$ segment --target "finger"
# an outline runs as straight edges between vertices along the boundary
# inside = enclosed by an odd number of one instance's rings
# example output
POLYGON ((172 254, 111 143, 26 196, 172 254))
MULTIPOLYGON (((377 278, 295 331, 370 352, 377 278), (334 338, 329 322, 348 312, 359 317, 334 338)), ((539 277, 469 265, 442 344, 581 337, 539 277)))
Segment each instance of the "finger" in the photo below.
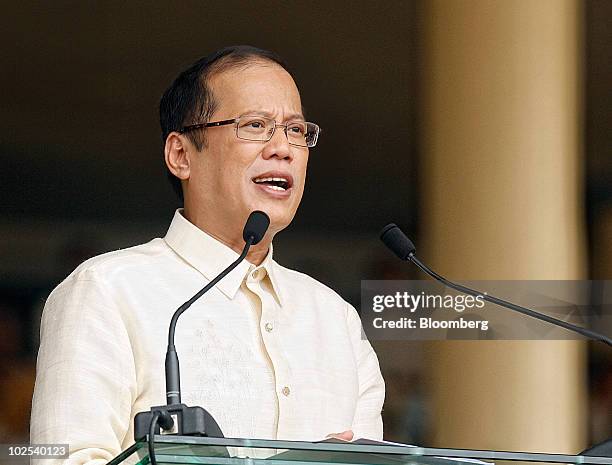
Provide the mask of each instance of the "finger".
POLYGON ((329 437, 343 440, 347 441, 351 441, 353 438, 353 434, 352 430, 347 430, 340 433, 333 433, 326 436, 329 437))

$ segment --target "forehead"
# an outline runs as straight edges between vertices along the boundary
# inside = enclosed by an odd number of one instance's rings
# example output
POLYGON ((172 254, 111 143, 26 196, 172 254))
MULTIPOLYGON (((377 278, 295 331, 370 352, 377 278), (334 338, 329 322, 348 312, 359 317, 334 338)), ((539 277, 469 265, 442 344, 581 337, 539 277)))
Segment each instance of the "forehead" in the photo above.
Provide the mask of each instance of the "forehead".
POLYGON ((276 115, 283 114, 301 114, 301 99, 296 85, 289 73, 277 64, 265 62, 260 63, 256 62, 227 69, 212 76, 209 82, 210 89, 217 103, 215 114, 231 117, 240 115, 247 111, 257 111, 268 112, 276 115))

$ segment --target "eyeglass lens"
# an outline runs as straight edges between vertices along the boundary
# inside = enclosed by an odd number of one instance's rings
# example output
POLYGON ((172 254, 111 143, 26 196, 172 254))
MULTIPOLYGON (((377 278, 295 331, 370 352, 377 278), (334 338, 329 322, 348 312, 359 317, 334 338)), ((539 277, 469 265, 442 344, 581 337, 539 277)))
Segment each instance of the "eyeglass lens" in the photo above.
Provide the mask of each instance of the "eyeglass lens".
MULTIPOLYGON (((242 139, 256 141, 267 141, 271 139, 277 125, 275 120, 259 116, 243 116, 237 119, 237 136, 242 139)), ((289 144, 304 147, 312 147, 316 144, 318 133, 318 127, 313 123, 298 121, 288 123, 286 127, 286 132, 289 144)))

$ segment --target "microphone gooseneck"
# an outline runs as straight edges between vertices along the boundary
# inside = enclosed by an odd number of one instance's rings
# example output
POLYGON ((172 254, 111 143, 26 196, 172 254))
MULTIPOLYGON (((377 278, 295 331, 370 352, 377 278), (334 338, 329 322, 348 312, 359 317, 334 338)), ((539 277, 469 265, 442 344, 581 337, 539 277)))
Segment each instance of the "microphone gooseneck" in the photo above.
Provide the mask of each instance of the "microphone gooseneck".
POLYGON ((446 286, 462 293, 476 297, 480 296, 484 300, 526 315, 549 323, 580 334, 590 339, 596 340, 612 346, 612 339, 604 335, 598 333, 523 307, 510 302, 452 282, 432 270, 419 260, 416 256, 416 248, 412 242, 397 225, 391 223, 384 227, 380 234, 380 238, 391 251, 402 260, 409 260, 425 273, 446 286))
MULTIPOLYGON (((243 230, 244 246, 240 256, 204 287, 175 311, 171 319, 168 332, 168 344, 165 362, 166 396, 167 405, 151 407, 150 411, 145 411, 137 413, 134 419, 134 440, 139 441, 148 436, 149 458, 152 464, 156 463, 154 442, 156 434, 174 434, 192 436, 202 436, 224 438, 223 433, 218 423, 208 411, 199 406, 188 406, 181 403, 180 372, 178 355, 174 344, 176 327, 178 319, 189 307, 235 268, 245 259, 251 246, 260 242, 264 237, 269 225, 270 221, 267 215, 260 211, 255 211, 250 214, 243 230)), ((225 449, 221 456, 229 458, 229 452, 225 449)))
POLYGON ((218 275, 192 297, 178 308, 173 315, 170 323, 168 335, 168 344, 165 362, 166 384, 166 397, 168 405, 181 404, 180 374, 180 370, 178 357, 174 343, 176 326, 178 319, 190 306, 219 282, 223 278, 244 260, 254 239, 251 235, 247 240, 240 256, 218 275))
POLYGON ((243 237, 245 241, 245 245, 239 257, 192 297, 178 308, 173 315, 170 324, 168 334, 168 345, 165 362, 166 382, 166 397, 168 405, 181 404, 180 376, 180 370, 178 357, 174 343, 176 326, 178 319, 190 306, 207 292, 242 262, 246 257, 251 246, 260 242, 263 238, 269 226, 270 220, 268 216, 263 212, 259 211, 254 211, 249 216, 243 230, 243 237))

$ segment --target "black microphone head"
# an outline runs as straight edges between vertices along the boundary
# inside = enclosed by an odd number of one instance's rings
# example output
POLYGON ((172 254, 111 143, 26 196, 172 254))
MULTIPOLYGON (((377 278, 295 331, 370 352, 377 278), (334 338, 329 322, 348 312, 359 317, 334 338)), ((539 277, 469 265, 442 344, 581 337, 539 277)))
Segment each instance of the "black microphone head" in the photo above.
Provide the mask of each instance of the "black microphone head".
POLYGON ((415 252, 416 248, 412 242, 402 231, 397 225, 391 223, 383 228, 380 234, 380 238, 384 244, 402 260, 408 260, 409 256, 415 252))
POLYGON ((267 214, 261 211, 253 211, 249 216, 243 230, 243 238, 246 243, 249 237, 253 237, 252 245, 259 243, 263 238, 270 224, 270 220, 267 214))

